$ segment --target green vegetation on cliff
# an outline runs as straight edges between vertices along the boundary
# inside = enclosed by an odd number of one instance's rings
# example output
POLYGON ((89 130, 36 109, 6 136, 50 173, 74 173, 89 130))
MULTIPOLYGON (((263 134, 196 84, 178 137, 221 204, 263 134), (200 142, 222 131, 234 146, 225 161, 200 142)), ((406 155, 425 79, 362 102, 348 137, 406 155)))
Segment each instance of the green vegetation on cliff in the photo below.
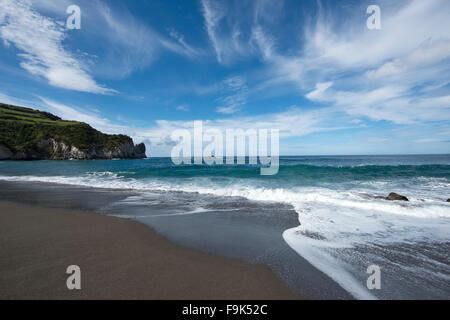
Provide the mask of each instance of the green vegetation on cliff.
POLYGON ((110 135, 99 132, 85 123, 73 121, 66 121, 56 116, 49 113, 22 107, 0 104, 0 145, 4 145, 15 154, 20 153, 39 155, 51 151, 39 150, 38 143, 49 139, 53 139, 59 143, 74 147, 83 152, 91 152, 94 150, 101 150, 105 152, 112 151, 127 143, 132 144, 132 139, 125 135, 110 135))

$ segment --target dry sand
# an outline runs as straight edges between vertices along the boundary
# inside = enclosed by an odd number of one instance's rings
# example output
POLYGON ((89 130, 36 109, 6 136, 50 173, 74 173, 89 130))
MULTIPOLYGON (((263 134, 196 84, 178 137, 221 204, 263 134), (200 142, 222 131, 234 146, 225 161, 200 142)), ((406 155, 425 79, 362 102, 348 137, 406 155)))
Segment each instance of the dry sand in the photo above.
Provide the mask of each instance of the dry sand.
POLYGON ((0 201, 0 299, 296 299, 300 298, 266 267, 195 251, 172 244, 146 226, 134 221, 96 214, 76 211, 35 207, 0 201), (68 290, 66 286, 67 275, 66 268, 70 265, 78 265, 81 269, 81 290, 68 290))

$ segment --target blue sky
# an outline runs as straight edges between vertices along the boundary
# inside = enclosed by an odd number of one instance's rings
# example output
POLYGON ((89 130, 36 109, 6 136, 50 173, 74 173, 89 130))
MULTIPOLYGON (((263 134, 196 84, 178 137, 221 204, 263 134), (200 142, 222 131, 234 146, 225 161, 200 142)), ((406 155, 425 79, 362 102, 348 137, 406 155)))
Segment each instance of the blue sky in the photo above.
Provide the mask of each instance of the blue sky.
POLYGON ((168 156, 173 145, 169 135, 176 129, 191 127, 194 120, 203 120, 207 126, 221 129, 232 128, 280 129, 280 154, 285 155, 438 153, 450 153, 450 2, 446 0, 353 1, 263 0, 214 1, 138 0, 133 1, 67 0, 0 0, 0 101, 49 111, 66 119, 83 121, 104 132, 129 134, 137 142, 145 141, 150 156, 168 156), (381 8, 381 30, 368 30, 366 8, 373 3, 381 8), (74 4, 81 8, 81 30, 66 29, 67 7, 74 4))

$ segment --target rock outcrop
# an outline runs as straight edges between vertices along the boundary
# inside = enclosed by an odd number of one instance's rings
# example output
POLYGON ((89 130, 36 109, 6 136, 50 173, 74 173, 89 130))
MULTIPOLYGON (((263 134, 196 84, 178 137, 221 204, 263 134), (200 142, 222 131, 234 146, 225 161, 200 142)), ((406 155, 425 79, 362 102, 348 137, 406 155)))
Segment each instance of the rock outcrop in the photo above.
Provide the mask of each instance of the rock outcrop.
POLYGON ((409 201, 407 197, 400 195, 396 193, 390 193, 386 199, 387 200, 394 201, 398 200, 396 201, 409 201))
POLYGON ((11 159, 13 158, 13 154, 10 149, 3 145, 0 145, 0 160, 6 160, 11 159))
POLYGON ((77 147, 66 144, 62 142, 58 142, 52 138, 40 141, 36 144, 36 148, 27 152, 21 151, 14 153, 5 146, 0 145, 0 160, 68 160, 72 159, 81 160, 104 159, 135 159, 146 158, 146 149, 143 143, 135 146, 132 142, 124 143, 111 150, 107 150, 93 146, 91 150, 87 151, 80 151, 77 147))
POLYGON ((446 202, 450 202, 450 198, 448 199, 447 200, 446 202))
POLYGON ((140 144, 135 146, 132 142, 123 144, 118 146, 112 150, 107 150, 100 148, 94 146, 90 151, 80 151, 77 147, 68 145, 62 142, 58 142, 53 139, 47 139, 38 143, 35 150, 24 152, 26 151, 21 151, 14 153, 4 146, 0 145, 0 160, 74 160, 113 159, 137 159, 146 158, 145 144, 140 144))
POLYGON ((43 157, 47 159, 56 160, 66 160, 73 159, 80 160, 103 159, 113 159, 117 158, 124 159, 137 159, 146 157, 146 149, 143 143, 135 146, 130 137, 130 140, 110 149, 93 145, 89 150, 83 151, 72 145, 68 145, 62 142, 57 142, 54 138, 40 141, 35 145, 38 151, 37 155, 29 154, 31 155, 26 155, 26 159, 41 158, 43 157))

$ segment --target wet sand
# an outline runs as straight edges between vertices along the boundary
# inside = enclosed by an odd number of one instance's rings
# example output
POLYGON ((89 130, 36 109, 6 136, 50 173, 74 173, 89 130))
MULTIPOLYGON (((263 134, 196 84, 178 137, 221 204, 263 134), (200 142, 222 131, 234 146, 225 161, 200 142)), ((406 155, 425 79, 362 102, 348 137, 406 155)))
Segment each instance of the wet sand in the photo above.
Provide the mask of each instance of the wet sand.
POLYGON ((171 243, 155 233, 149 227, 131 220, 67 209, 50 209, 7 202, 0 202, 0 299, 299 299, 298 295, 294 294, 284 283, 265 266, 250 264, 239 260, 226 258, 181 247, 171 243), (67 277, 66 268, 70 265, 78 265, 81 269, 81 290, 68 290, 66 284, 67 277))

